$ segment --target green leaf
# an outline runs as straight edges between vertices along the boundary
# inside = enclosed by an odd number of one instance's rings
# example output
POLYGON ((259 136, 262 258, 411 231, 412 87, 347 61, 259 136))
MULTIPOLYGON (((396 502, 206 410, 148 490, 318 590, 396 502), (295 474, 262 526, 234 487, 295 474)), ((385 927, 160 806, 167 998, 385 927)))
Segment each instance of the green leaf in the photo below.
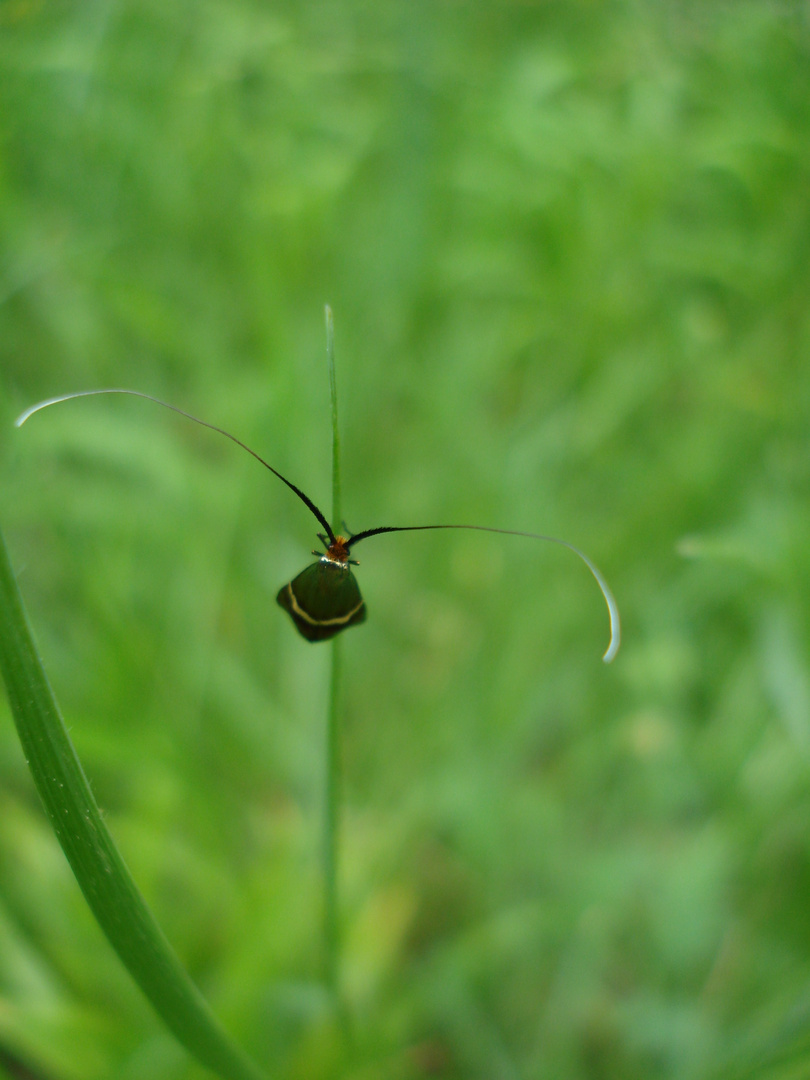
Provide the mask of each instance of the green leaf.
POLYGON ((192 1055, 214 1072, 229 1080, 261 1080, 265 1076, 226 1035, 173 951, 148 908, 105 825, 60 714, 36 648, 3 539, 0 532, 0 665, 21 743, 44 807, 86 899, 109 941, 162 1020, 192 1055))

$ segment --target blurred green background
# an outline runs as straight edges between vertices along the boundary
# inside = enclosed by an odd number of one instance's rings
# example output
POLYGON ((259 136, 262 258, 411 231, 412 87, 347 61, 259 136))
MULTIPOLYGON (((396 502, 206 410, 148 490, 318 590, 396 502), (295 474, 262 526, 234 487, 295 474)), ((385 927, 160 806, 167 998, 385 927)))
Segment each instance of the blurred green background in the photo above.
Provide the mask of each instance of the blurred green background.
MULTIPOLYGON (((705 0, 207 2, 4 0, 0 19, 0 514, 44 659, 77 748, 114 835, 164 929, 227 1028, 279 1078, 614 1079, 712 1077, 731 1054, 753 1064, 772 1039, 790 1069, 755 1076, 810 1076, 810 1054, 794 1048, 810 1029, 810 683, 808 679, 808 427, 810 307, 810 17, 805 3, 705 0), (621 607, 626 641, 612 668, 601 665, 608 620, 594 582, 569 551, 516 538, 447 532, 378 537, 357 550, 369 621, 346 635, 342 891, 343 974, 355 1043, 341 1054, 321 984, 319 855, 329 648, 305 644, 274 600, 278 588, 308 563, 317 525, 287 489, 226 440, 138 399, 101 398, 61 405, 14 431, 14 415, 41 397, 99 386, 128 386, 159 396, 237 434, 329 510, 330 437, 322 304, 334 308, 344 460, 344 511, 351 529, 452 520, 553 533, 583 547, 608 575, 621 607)), ((40 808, 3 697, 0 701, 0 1044, 54 1080, 203 1078, 155 1018, 95 926, 40 808)))

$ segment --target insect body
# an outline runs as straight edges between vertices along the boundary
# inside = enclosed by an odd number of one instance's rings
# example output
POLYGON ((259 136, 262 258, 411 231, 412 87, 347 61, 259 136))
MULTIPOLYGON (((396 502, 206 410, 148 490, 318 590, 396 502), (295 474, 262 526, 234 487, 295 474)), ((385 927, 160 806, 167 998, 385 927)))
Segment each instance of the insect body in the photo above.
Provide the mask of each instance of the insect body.
POLYGON ((333 543, 327 543, 327 538, 320 534, 326 548, 317 562, 310 565, 279 591, 276 602, 289 613, 302 636, 311 642, 327 640, 346 628, 364 622, 367 616, 365 603, 349 564, 356 562, 349 559, 348 542, 344 537, 336 536, 333 543))
POLYGON ((357 562, 349 556, 352 547, 369 537, 386 533, 443 529, 462 529, 513 535, 551 542, 566 547, 584 562, 597 582, 608 608, 611 636, 603 661, 610 662, 618 650, 620 642, 620 628, 618 608, 606 581, 594 563, 580 550, 564 540, 539 534, 475 525, 445 524, 406 526, 382 526, 355 533, 347 538, 335 534, 324 515, 307 495, 243 442, 228 432, 148 394, 128 389, 102 389, 72 393, 43 401, 26 410, 15 422, 19 428, 31 415, 51 405, 76 398, 105 394, 127 394, 152 401, 224 436, 244 449, 284 483, 307 507, 326 532, 318 534, 326 552, 312 552, 320 557, 278 592, 277 601, 290 615, 300 634, 310 642, 327 640, 349 627, 362 623, 366 618, 366 606, 351 568, 357 562))

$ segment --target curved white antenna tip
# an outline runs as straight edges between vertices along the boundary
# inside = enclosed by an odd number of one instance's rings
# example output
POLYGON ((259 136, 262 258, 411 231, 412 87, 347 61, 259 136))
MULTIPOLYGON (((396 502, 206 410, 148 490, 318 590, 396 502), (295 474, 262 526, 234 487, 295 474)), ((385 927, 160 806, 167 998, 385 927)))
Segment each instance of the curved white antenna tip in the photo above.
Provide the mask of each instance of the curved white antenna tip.
POLYGON ((610 663, 616 655, 619 649, 621 641, 621 627, 618 606, 605 578, 591 559, 578 548, 566 541, 551 537, 542 537, 567 548, 573 552, 583 561, 590 571, 600 590, 608 610, 610 627, 610 639, 608 647, 602 658, 604 663, 610 663))
POLYGON ((602 658, 604 663, 611 663, 618 651, 621 643, 621 627, 618 607, 611 591, 601 573, 596 571, 595 565, 590 564, 590 568, 601 590, 608 609, 610 625, 610 639, 608 647, 602 658))
POLYGON ((101 394, 114 393, 135 393, 136 396, 146 396, 130 391, 115 389, 101 389, 103 390, 80 391, 58 396, 40 401, 27 409, 14 420, 15 427, 19 428, 34 414, 43 409, 52 405, 77 398, 101 394))
POLYGON ((610 663, 616 655, 619 649, 621 641, 621 627, 618 606, 605 578, 592 560, 580 550, 568 542, 549 537, 544 537, 572 550, 587 566, 599 587, 608 610, 610 627, 610 639, 608 647, 602 658, 604 663, 610 663))
POLYGON ((40 403, 27 409, 15 419, 14 424, 15 428, 20 428, 32 414, 49 402, 43 402, 45 403, 40 403))
POLYGON ((621 641, 620 627, 617 620, 615 626, 611 626, 611 639, 608 648, 602 658, 604 663, 611 663, 619 649, 621 641))

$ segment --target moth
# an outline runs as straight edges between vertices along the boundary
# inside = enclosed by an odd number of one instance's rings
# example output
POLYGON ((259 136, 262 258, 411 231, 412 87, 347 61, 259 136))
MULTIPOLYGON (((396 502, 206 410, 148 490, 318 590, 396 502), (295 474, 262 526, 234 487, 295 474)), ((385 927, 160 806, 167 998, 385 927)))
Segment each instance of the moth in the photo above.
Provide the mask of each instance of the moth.
POLYGON ((228 438, 250 454, 290 489, 309 510, 323 529, 317 535, 325 550, 311 552, 318 558, 278 591, 277 602, 288 613, 301 636, 310 642, 327 641, 339 633, 366 620, 367 608, 351 566, 358 565, 352 554, 357 545, 371 537, 387 533, 447 529, 461 529, 519 536, 558 544, 570 550, 583 561, 597 582, 607 606, 610 623, 610 641, 602 659, 608 663, 616 656, 620 643, 620 622, 618 608, 608 584, 595 564, 579 549, 565 540, 534 533, 476 525, 444 524, 375 527, 345 536, 336 534, 323 513, 305 493, 236 436, 175 406, 140 391, 116 388, 80 391, 48 399, 33 405, 17 418, 15 425, 19 428, 34 414, 49 406, 78 398, 107 394, 126 394, 152 401, 228 438))

